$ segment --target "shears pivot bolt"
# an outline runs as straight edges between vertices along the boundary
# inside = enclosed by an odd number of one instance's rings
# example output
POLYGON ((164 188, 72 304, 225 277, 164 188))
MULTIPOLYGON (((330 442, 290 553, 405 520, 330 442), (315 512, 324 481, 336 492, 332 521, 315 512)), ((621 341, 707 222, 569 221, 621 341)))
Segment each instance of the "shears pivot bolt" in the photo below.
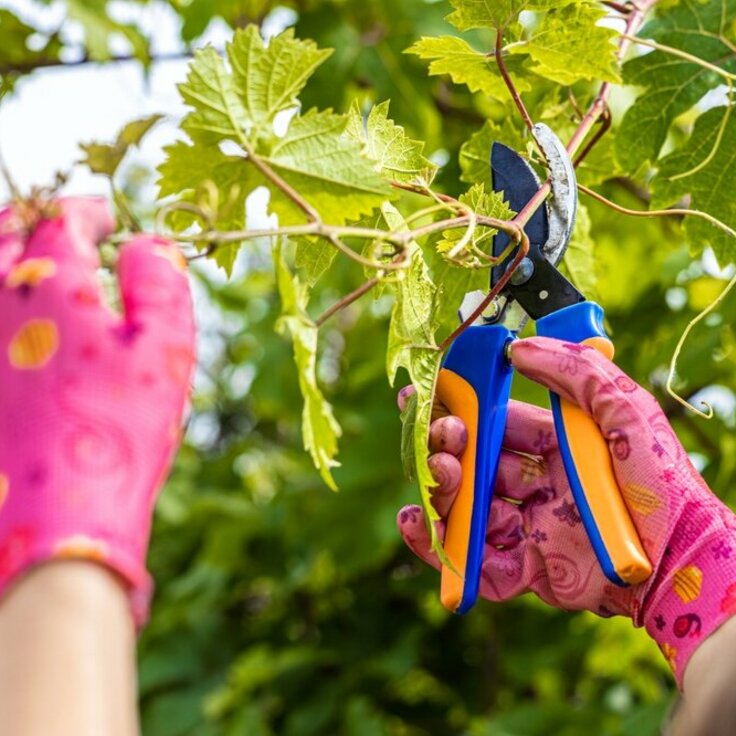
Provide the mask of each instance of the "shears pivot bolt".
MULTIPOLYGON (((534 274, 535 270, 535 266, 531 259, 527 258, 524 258, 515 269, 511 277, 510 283, 515 286, 520 286, 528 282, 534 274)), ((510 269, 513 266, 509 266, 510 269)))

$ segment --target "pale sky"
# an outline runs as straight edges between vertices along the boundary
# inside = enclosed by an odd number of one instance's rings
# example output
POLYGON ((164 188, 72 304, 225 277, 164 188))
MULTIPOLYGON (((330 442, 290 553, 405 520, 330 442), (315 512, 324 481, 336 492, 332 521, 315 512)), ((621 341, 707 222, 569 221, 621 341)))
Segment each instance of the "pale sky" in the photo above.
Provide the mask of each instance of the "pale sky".
MULTIPOLYGON (((75 67, 42 69, 23 79, 13 95, 0 104, 0 148, 15 180, 22 190, 53 182, 55 171, 72 171, 72 176, 64 192, 78 194, 107 193, 105 178, 92 175, 82 167, 73 167, 80 155, 78 143, 93 140, 112 141, 123 124, 156 113, 168 116, 145 139, 141 150, 132 152, 130 159, 153 167, 162 160, 162 147, 176 139, 176 124, 184 110, 175 86, 186 77, 187 60, 176 60, 154 63, 147 80, 139 63, 89 64, 75 67)), ((178 16, 165 2, 142 6, 111 2, 109 6, 112 14, 119 19, 134 19, 151 39, 154 55, 180 52, 178 16)), ((78 24, 64 20, 64 3, 56 0, 46 7, 18 0, 0 0, 0 8, 9 8, 33 25, 48 31, 62 26, 64 37, 72 44, 82 37, 78 24)), ((222 49, 232 33, 222 21, 213 21, 199 45, 212 44, 222 49)), ((266 27, 267 36, 277 32, 287 24, 291 16, 289 11, 274 13, 266 27)), ((6 183, 0 180, 0 202, 8 196, 6 183)), ((119 54, 127 54, 126 41, 120 38, 119 54)))

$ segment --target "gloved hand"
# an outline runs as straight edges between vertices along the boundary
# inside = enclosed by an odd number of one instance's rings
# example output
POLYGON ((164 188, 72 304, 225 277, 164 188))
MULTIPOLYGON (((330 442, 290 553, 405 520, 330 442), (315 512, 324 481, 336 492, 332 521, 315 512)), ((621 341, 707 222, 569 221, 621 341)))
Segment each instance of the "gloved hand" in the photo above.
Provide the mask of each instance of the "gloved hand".
POLYGON ((136 622, 141 625, 146 618, 152 585, 145 564, 153 504, 178 447, 194 362, 195 327, 184 260, 173 244, 153 236, 137 236, 121 248, 118 272, 124 315, 116 315, 105 305, 95 271, 99 264, 97 245, 114 230, 114 221, 106 203, 99 199, 64 199, 48 204, 43 219, 29 224, 18 206, 0 211, 0 500, 0 596, 28 567, 51 559, 76 558, 96 560, 118 573, 128 589, 136 622))
MULTIPOLYGON (((481 596, 499 602, 532 591, 549 604, 568 610, 586 609, 603 616, 624 615, 646 629, 660 647, 680 685, 686 664, 700 643, 736 612, 736 516, 712 494, 692 464, 655 399, 595 350, 544 338, 517 341, 510 352, 513 365, 521 373, 582 407, 599 425, 610 446, 616 478, 654 570, 651 578, 639 585, 621 589, 604 577, 587 537, 566 478, 550 412, 517 402, 511 403, 495 495, 490 516, 482 574, 481 596)), ((461 476, 457 455, 461 454, 468 435, 457 417, 438 418, 431 430, 432 467, 439 484, 434 491, 434 507, 445 516, 454 499, 461 476)), ((439 560, 430 550, 429 536, 420 508, 407 506, 398 516, 399 528, 408 546, 427 563, 439 568, 439 560)))

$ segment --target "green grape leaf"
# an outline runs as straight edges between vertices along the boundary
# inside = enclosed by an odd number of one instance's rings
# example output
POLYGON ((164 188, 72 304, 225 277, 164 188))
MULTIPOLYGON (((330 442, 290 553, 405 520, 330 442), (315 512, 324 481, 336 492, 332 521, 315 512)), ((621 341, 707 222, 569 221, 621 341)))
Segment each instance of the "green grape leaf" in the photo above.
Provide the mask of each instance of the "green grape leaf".
MULTIPOLYGON (((697 119, 691 136, 682 146, 662 159, 657 173, 652 182, 653 201, 652 206, 656 208, 671 206, 686 195, 691 195, 691 208, 707 212, 732 228, 736 228, 736 201, 731 194, 736 186, 736 118, 731 107, 716 107, 706 112, 697 119)), ((707 245, 711 246, 722 261, 733 259, 736 254, 736 245, 729 235, 701 218, 687 217, 685 221, 685 229, 696 252, 700 253, 707 245)))
POLYGON ((88 166, 93 173, 106 175, 111 178, 115 175, 123 159, 131 147, 138 147, 143 138, 149 131, 154 126, 162 119, 162 115, 153 115, 129 123, 122 128, 114 142, 110 144, 94 142, 80 144, 80 148, 84 151, 85 157, 79 162, 88 166))
MULTIPOLYGON (((616 138, 616 153, 619 161, 627 171, 633 173, 645 163, 657 161, 674 120, 692 108, 711 90, 723 84, 725 80, 719 74, 696 63, 655 49, 631 60, 623 66, 624 82, 644 88, 643 92, 625 114, 616 138)), ((733 52, 735 35, 732 20, 736 12, 736 0, 714 0, 710 2, 684 2, 660 11, 657 17, 643 28, 639 36, 676 48, 718 66, 731 73, 736 73, 736 59, 733 52)))
POLYGON ((298 96, 313 73, 333 52, 329 49, 319 49, 314 41, 295 39, 293 27, 273 38, 266 48, 257 25, 252 25, 236 31, 233 41, 227 45, 228 56, 233 70, 234 89, 242 103, 249 120, 258 129, 270 128, 276 115, 280 112, 298 106, 298 96))
POLYGON ((373 107, 365 121, 357 100, 350 109, 349 122, 346 133, 363 147, 363 153, 375 163, 375 170, 388 180, 429 185, 434 179, 438 167, 422 155, 425 146, 423 142, 413 140, 406 135, 404 128, 395 124, 388 116, 390 103, 387 101, 373 107))
POLYGON ((585 3, 555 7, 546 13, 529 39, 511 45, 508 50, 512 54, 530 55, 532 62, 532 70, 543 77, 563 85, 571 85, 580 80, 599 80, 619 82, 620 78, 617 70, 616 47, 610 42, 618 35, 615 30, 598 26, 597 22, 607 14, 600 6, 585 3))
POLYGON ((304 400, 302 427, 304 447, 310 454, 325 483, 333 490, 337 489, 331 470, 339 465, 335 460, 338 450, 338 440, 341 435, 341 429, 335 417, 331 406, 324 397, 317 380, 318 329, 307 313, 308 290, 289 270, 280 247, 273 249, 278 288, 282 303, 282 315, 277 322, 276 329, 282 335, 290 335, 293 342, 295 360, 298 371, 300 389, 304 400))
MULTIPOLYGON (((430 61, 429 68, 429 75, 449 75, 454 83, 466 85, 472 93, 481 92, 496 99, 505 100, 509 98, 509 93, 493 57, 475 50, 463 39, 452 36, 424 37, 413 44, 405 53, 412 54, 426 61, 430 61)), ((529 91, 533 88, 528 79, 529 73, 524 67, 525 60, 518 58, 510 58, 507 65, 514 78, 517 89, 521 93, 529 91)))
MULTIPOLYGON (((228 48, 231 69, 212 47, 197 51, 186 80, 179 88, 183 99, 192 109, 181 124, 191 140, 166 148, 167 160, 159 167, 161 196, 177 195, 209 212, 209 223, 219 229, 240 230, 245 224, 245 200, 257 186, 266 186, 270 193, 269 210, 277 215, 281 226, 305 222, 305 205, 316 211, 326 222, 340 225, 372 212, 385 201, 399 196, 374 168, 374 163, 361 151, 363 146, 347 135, 348 116, 314 110, 294 116, 282 138, 266 126, 278 112, 294 106, 295 98, 316 66, 327 57, 313 43, 296 40, 291 30, 273 39, 266 49, 257 37, 256 27, 239 32, 228 48), (221 146, 225 143, 232 144, 227 154, 221 146), (299 201, 290 192, 298 192, 299 201)), ((229 272, 237 252, 237 243, 216 250, 215 257, 229 272)), ((183 228, 189 226, 196 218, 179 214, 171 220, 183 228)))
POLYGON ((84 33, 86 51, 90 58, 99 61, 105 61, 111 59, 113 55, 111 49, 111 36, 122 35, 130 45, 133 56, 145 64, 150 63, 150 52, 148 40, 136 26, 116 21, 109 12, 107 0, 67 0, 67 13, 69 19, 77 21, 82 27, 84 33))
POLYGON ((330 242, 324 239, 300 237, 292 239, 296 246, 296 255, 295 264, 299 271, 304 282, 310 286, 314 286, 330 267, 334 261, 338 251, 330 242))
POLYGON ((451 4, 456 10, 448 16, 447 20, 460 30, 496 28, 504 28, 518 19, 519 15, 526 10, 543 10, 562 6, 576 0, 450 0, 451 4))
POLYGON ((194 59, 190 65, 186 81, 178 86, 183 101, 195 109, 183 120, 182 127, 192 139, 203 146, 218 143, 225 140, 232 140, 242 143, 246 142, 246 131, 253 125, 236 90, 233 78, 227 69, 223 60, 213 47, 208 47, 195 51, 194 59))
POLYGON ((592 237, 590 216, 587 208, 580 204, 578 208, 575 228, 563 261, 563 271, 566 271, 574 285, 590 300, 596 300, 598 275, 595 254, 595 242, 592 237))
POLYGON ((462 146, 460 150, 459 160, 461 171, 461 180, 470 184, 479 183, 485 185, 490 185, 491 181, 490 159, 493 142, 501 142, 510 147, 521 151, 526 147, 526 143, 515 124, 512 116, 508 114, 500 125, 492 120, 487 120, 481 129, 473 134, 462 146))
MULTIPOLYGON (((178 199, 198 206, 211 214, 210 226, 225 232, 244 230, 246 226, 246 198, 261 182, 260 176, 255 168, 242 158, 227 156, 216 147, 208 150, 205 156, 200 146, 179 141, 164 148, 165 158, 158 168, 159 175, 158 184, 160 197, 176 195, 178 199)), ((212 258, 230 275, 241 243, 230 243, 217 247, 212 258)), ((197 220, 196 216, 187 212, 175 212, 169 218, 170 225, 177 231, 183 231, 191 227, 197 220)))
MULTIPOLYGON (((502 192, 488 191, 483 183, 477 183, 459 197, 459 201, 467 205, 477 214, 504 220, 511 219, 515 214, 506 203, 502 192)), ((466 230, 460 229, 446 230, 435 247, 439 253, 446 253, 452 250, 465 236, 466 230)), ((475 232, 470 243, 486 253, 491 254, 492 238, 498 231, 490 228, 482 228, 475 232)))
MULTIPOLYGON (((327 111, 312 110, 293 119, 285 136, 275 142, 268 153, 262 155, 262 159, 309 202, 326 222, 342 224, 350 220, 356 220, 397 195, 375 170, 371 161, 362 153, 360 145, 345 133, 349 118, 327 111)), ((278 215, 282 224, 303 220, 303 214, 273 183, 264 178, 262 183, 270 188, 272 194, 271 209, 278 215)))
MULTIPOLYGON (((416 473, 425 512, 430 520, 438 520, 438 515, 431 503, 430 492, 436 484, 429 468, 429 431, 436 383, 442 356, 435 341, 437 325, 433 307, 437 292, 421 249, 416 243, 410 243, 410 268, 400 274, 391 285, 395 298, 389 329, 387 356, 387 373, 393 387, 399 368, 405 368, 416 391, 416 413, 414 435, 414 452, 416 473)), ((406 230, 406 224, 402 228, 403 216, 387 202, 381 210, 386 221, 395 231, 406 230)), ((433 546, 441 552, 434 525, 430 524, 433 546)))
POLYGON ((440 257, 436 257, 432 271, 433 278, 438 287, 435 303, 435 317, 438 321, 442 336, 451 334, 460 324, 458 311, 465 295, 470 292, 479 290, 488 291, 490 287, 490 273, 488 269, 462 268, 455 265, 440 257))

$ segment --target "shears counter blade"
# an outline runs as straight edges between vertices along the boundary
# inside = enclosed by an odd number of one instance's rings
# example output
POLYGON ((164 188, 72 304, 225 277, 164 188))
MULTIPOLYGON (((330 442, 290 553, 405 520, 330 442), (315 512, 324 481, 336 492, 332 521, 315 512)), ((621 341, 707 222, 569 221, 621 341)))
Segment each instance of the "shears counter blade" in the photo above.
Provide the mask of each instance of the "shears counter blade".
MULTIPOLYGON (((450 564, 442 567, 441 599, 444 606, 455 613, 466 613, 476 602, 483 570, 488 520, 498 471, 514 371, 507 359, 508 347, 529 318, 535 320, 538 335, 592 347, 613 358, 613 346, 605 331, 602 307, 587 300, 557 269, 572 236, 577 208, 577 188, 574 168, 562 143, 546 125, 535 125, 534 136, 546 159, 553 196, 532 216, 525 228, 531 248, 497 302, 493 318, 480 320, 457 338, 447 354, 439 378, 437 396, 452 413, 462 418, 468 429, 468 447, 462 459, 463 481, 456 501, 448 517, 444 550, 450 564)), ((552 393, 551 402, 562 459, 584 525, 604 574, 616 585, 636 584, 648 578, 652 569, 617 485, 607 444, 593 420, 578 407, 552 393)), ((495 191, 502 192, 511 209, 518 212, 538 193, 541 183, 529 163, 513 149, 496 142, 491 153, 492 184, 495 191)), ((475 292, 466 296, 460 311, 461 319, 473 312, 486 294, 475 292)), ((492 270, 492 287, 505 274, 516 254, 512 253, 492 270)), ((493 255, 500 258, 509 246, 510 238, 501 232, 494 238, 493 255)))

